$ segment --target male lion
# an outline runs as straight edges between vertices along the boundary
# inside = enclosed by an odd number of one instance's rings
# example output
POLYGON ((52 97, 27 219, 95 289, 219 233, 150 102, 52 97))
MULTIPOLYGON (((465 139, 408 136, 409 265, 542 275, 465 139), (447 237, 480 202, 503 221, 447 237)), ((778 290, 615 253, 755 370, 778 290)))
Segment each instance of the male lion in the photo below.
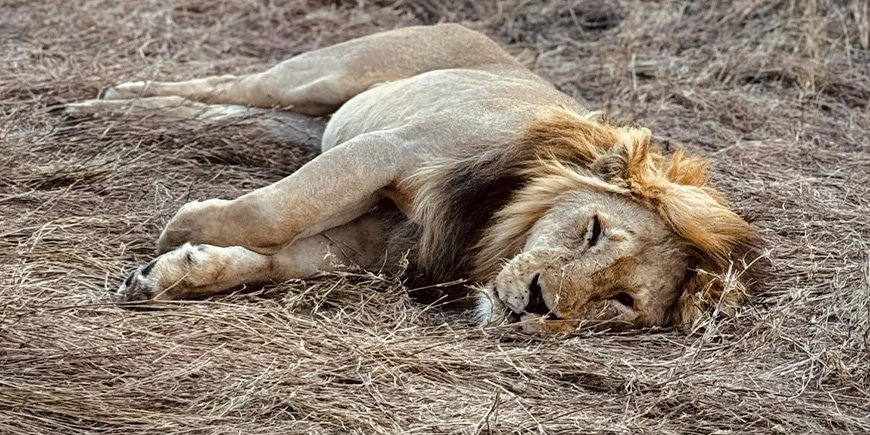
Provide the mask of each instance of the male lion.
MULTIPOLYGON (((401 241, 411 234, 413 275, 434 284, 465 278, 484 287, 465 294, 475 300, 484 322, 520 321, 527 331, 571 331, 584 321, 633 326, 670 325, 691 322, 708 306, 733 307, 744 300, 747 283, 741 272, 757 239, 755 228, 728 208, 720 194, 707 184, 706 161, 678 152, 668 158, 652 150, 648 129, 611 124, 527 69, 486 36, 452 23, 383 32, 296 56, 264 72, 240 76, 225 75, 178 82, 131 82, 109 89, 102 98, 68 106, 71 114, 126 105, 164 108, 180 116, 192 116, 201 111, 230 115, 241 106, 282 109, 310 116, 332 115, 322 136, 322 154, 285 179, 232 200, 214 199, 184 205, 165 227, 157 243, 158 257, 131 273, 117 291, 123 299, 174 299, 206 296, 248 284, 307 277, 332 267, 336 260, 379 271, 387 254, 403 248, 401 241)), ((457 298, 455 289, 443 296, 457 298)))

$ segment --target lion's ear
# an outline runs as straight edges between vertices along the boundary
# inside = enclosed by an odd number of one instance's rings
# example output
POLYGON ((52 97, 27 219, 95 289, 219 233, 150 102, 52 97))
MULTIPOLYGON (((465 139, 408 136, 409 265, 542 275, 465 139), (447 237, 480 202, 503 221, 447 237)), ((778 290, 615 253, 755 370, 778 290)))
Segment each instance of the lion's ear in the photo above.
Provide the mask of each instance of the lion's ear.
POLYGON ((625 147, 621 144, 617 143, 607 153, 600 156, 594 160, 590 167, 593 174, 604 181, 622 186, 626 184, 628 165, 628 160, 625 147))

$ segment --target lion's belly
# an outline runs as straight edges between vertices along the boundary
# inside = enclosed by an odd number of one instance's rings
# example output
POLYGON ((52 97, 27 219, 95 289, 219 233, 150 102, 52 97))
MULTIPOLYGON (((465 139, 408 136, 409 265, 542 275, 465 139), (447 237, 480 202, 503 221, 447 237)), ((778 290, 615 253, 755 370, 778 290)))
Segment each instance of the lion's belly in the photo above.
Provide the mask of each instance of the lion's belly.
POLYGON ((356 96, 344 104, 332 117, 324 133, 322 147, 324 151, 362 134, 377 131, 396 130, 408 135, 407 141, 414 146, 433 147, 433 151, 450 152, 444 147, 463 147, 471 142, 487 141, 502 142, 517 133, 543 108, 560 105, 582 110, 575 101, 535 76, 520 78, 473 70, 439 70, 405 79, 378 85, 356 96))

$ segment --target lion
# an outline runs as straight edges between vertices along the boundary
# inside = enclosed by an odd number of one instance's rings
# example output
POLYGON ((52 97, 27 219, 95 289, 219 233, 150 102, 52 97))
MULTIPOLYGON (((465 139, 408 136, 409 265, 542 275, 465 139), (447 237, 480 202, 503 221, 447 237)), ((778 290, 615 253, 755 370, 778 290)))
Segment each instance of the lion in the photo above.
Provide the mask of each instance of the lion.
POLYGON ((284 179, 232 199, 195 200, 181 207, 158 237, 156 258, 131 272, 116 291, 123 300, 168 300, 204 297, 249 285, 308 277, 347 264, 378 272, 401 250, 410 251, 408 276, 430 289, 428 298, 469 301, 483 324, 515 323, 528 332, 570 332, 585 324, 637 327, 684 325, 696 321, 707 309, 732 310, 745 301, 753 281, 747 272, 756 257, 760 239, 755 227, 728 207, 725 198, 708 183, 708 160, 678 151, 666 157, 653 146, 649 129, 610 122, 599 112, 589 110, 520 63, 487 36, 454 23, 404 28, 378 33, 295 56, 263 72, 239 76, 225 75, 176 82, 138 81, 110 87, 102 98, 69 105, 68 113, 79 114, 122 107, 162 108, 178 117, 226 117, 250 107, 283 111, 316 117, 331 116, 322 135, 321 154, 284 179), (468 285, 431 286, 465 279, 468 285))

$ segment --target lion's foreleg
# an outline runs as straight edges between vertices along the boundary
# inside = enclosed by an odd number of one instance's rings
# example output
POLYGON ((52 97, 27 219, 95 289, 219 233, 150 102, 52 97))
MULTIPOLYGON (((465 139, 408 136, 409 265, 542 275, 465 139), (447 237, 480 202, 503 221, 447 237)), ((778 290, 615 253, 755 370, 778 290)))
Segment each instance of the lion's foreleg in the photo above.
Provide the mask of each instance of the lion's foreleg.
POLYGON ((210 244, 218 246, 242 246, 261 253, 271 253, 297 240, 317 234, 355 219, 369 210, 383 195, 382 189, 394 183, 399 173, 405 169, 413 157, 401 152, 401 141, 390 132, 375 132, 359 136, 320 155, 289 176, 271 185, 258 189, 233 200, 214 199, 186 204, 168 224, 158 240, 158 252, 165 252, 185 242, 210 244))
POLYGON ((375 268, 382 264, 385 253, 385 230, 382 221, 374 216, 369 215, 321 234, 302 239, 279 250, 273 254, 261 254, 239 246, 224 247, 202 244, 185 244, 156 258, 149 263, 133 271, 121 285, 117 294, 122 300, 171 300, 200 297, 222 293, 242 286, 305 278, 320 272, 330 271, 341 265, 355 265, 365 268, 375 268))
POLYGON ((178 248, 159 256, 147 264, 133 271, 119 287, 117 294, 120 298, 127 301, 148 299, 169 300, 205 296, 245 284, 259 283, 269 280, 271 273, 272 256, 259 254, 241 247, 220 247, 203 244, 197 245, 185 244, 178 248))

